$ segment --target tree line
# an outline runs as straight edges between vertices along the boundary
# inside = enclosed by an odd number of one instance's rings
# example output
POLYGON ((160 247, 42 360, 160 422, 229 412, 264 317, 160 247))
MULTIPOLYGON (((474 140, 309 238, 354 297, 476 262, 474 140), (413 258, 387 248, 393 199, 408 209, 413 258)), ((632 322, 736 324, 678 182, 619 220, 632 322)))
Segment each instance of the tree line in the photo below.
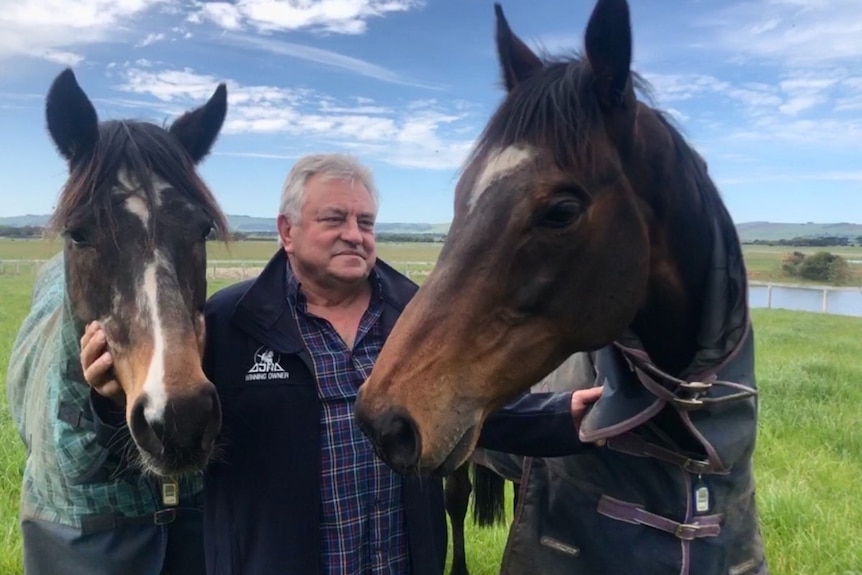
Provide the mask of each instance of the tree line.
POLYGON ((838 247, 856 245, 862 246, 862 236, 858 236, 854 238, 847 236, 808 236, 804 237, 795 237, 790 239, 768 240, 761 240, 761 239, 745 241, 744 244, 749 245, 784 246, 795 247, 838 247))

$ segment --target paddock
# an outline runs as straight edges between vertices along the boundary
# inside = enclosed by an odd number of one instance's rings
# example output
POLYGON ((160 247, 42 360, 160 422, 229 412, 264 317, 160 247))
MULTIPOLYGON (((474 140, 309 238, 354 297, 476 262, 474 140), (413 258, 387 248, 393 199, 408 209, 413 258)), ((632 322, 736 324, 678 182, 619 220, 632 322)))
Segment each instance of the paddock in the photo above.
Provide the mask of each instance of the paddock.
MULTIPOLYGON (((758 351, 757 377, 761 392, 762 415, 754 464, 758 478, 758 499, 771 572, 777 575, 862 575, 862 508, 855 503, 862 499, 862 431, 857 424, 862 400, 862 364, 858 360, 862 319, 832 313, 756 308, 752 313, 758 351)), ((24 453, 12 424, 4 392, 0 400, 0 575, 21 574, 21 546, 17 516, 24 453)), ((18 264, 17 272, 7 261, 12 259, 33 261, 50 254, 33 254, 34 246, 28 245, 17 258, 8 255, 9 244, 25 242, 1 242, 5 267, 0 267, 0 371, 4 382, 11 344, 28 308, 35 264, 18 264)), ((467 551, 469 568, 474 575, 496 575, 506 536, 505 528, 476 529, 467 521, 467 551)), ((379 253, 421 284, 423 268, 415 262, 433 263, 434 245, 380 244, 379 253)), ((249 262, 259 262, 275 245, 268 244, 234 247, 241 260, 216 259, 216 269, 242 269, 238 277, 221 277, 210 281, 209 293, 255 273, 249 262), (258 257, 248 257, 249 250, 265 248, 258 257)), ((507 514, 511 520, 511 500, 507 514)))

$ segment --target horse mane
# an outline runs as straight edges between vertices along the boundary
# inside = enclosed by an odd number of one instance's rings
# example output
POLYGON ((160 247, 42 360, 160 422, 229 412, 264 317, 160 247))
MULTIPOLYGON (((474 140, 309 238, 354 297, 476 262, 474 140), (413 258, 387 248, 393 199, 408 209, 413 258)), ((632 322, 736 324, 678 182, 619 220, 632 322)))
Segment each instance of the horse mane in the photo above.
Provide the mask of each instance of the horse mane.
POLYGON ((671 136, 678 166, 684 179, 689 179, 693 182, 701 208, 706 215, 715 219, 725 237, 729 239, 737 239, 736 227, 715 183, 709 175, 706 161, 688 142, 676 124, 668 114, 654 108, 656 115, 671 136))
POLYGON ((93 214, 97 218, 96 225, 106 227, 116 234, 111 214, 114 202, 111 191, 119 185, 119 173, 122 168, 131 180, 141 185, 147 205, 152 208, 155 203, 155 193, 152 186, 151 177, 156 176, 168 183, 174 191, 193 203, 201 206, 213 223, 218 238, 226 242, 229 236, 229 229, 226 218, 208 187, 198 175, 194 164, 180 142, 163 128, 152 123, 128 120, 111 120, 100 123, 98 139, 93 149, 70 167, 70 174, 61 194, 48 228, 54 234, 77 227, 86 215, 93 214))
MULTIPOLYGON (((465 167, 497 148, 504 148, 520 142, 527 142, 551 151, 558 166, 564 170, 571 170, 577 166, 594 168, 596 158, 592 137, 595 130, 604 130, 602 110, 594 88, 594 75, 588 59, 576 51, 555 56, 544 51, 542 55, 543 70, 526 80, 506 96, 480 135, 472 152, 464 163, 465 167)), ((649 82, 635 70, 630 75, 633 87, 640 99, 654 111, 671 136, 682 179, 694 182, 697 192, 691 197, 708 216, 717 218, 722 231, 732 237, 736 237, 735 227, 715 185, 708 174, 705 161, 689 144, 671 117, 656 106, 653 89, 649 82)))
MULTIPOLYGON (((505 148, 520 141, 525 141, 553 151, 555 160, 562 169, 572 168, 576 165, 594 167, 594 152, 591 138, 593 131, 603 127, 602 112, 594 90, 594 75, 588 60, 577 52, 560 55, 542 55, 543 70, 529 78, 508 94, 491 118, 466 162, 465 167, 497 147, 505 148)), ((635 88, 649 97, 651 88, 636 72, 631 74, 635 88)))

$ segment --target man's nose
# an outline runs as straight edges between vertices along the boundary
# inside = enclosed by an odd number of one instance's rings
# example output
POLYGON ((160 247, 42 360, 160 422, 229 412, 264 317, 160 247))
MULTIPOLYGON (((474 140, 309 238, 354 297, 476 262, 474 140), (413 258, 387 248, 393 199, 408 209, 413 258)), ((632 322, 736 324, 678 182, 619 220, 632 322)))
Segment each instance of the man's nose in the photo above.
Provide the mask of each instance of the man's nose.
POLYGON ((348 218, 343 227, 341 236, 344 241, 354 244, 361 244, 363 239, 363 238, 359 224, 356 219, 348 218))

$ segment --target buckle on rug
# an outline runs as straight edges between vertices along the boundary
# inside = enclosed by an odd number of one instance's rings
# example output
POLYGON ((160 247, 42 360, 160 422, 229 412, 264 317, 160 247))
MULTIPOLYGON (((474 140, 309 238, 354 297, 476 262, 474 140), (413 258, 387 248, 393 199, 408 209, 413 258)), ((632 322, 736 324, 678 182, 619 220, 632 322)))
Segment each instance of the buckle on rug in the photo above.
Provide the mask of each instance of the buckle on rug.
POLYGON ((693 382, 682 382, 678 385, 686 391, 695 395, 699 395, 704 393, 712 387, 712 383, 695 381, 693 382))
POLYGON ((678 524, 674 531, 675 536, 682 540, 692 540, 696 538, 699 531, 703 529, 703 526, 695 524, 678 524))
POLYGON ((175 508, 169 508, 156 511, 153 515, 153 521, 155 525, 166 525, 172 523, 176 518, 177 512, 175 508))

